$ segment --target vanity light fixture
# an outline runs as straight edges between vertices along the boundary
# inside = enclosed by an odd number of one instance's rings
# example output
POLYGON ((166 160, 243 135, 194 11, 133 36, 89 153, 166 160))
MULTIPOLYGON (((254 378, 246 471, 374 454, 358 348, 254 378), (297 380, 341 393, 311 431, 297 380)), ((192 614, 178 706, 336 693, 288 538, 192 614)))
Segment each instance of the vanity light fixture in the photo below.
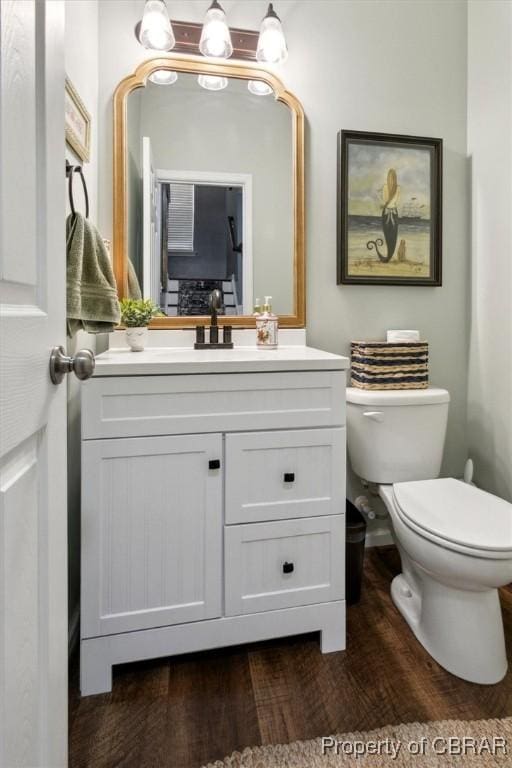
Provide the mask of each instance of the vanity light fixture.
POLYGON ((160 85, 170 85, 176 82, 178 78, 177 72, 170 70, 161 69, 159 70, 155 70, 148 78, 152 83, 160 85))
POLYGON ((233 48, 230 31, 226 19, 226 15, 218 0, 213 0, 206 14, 200 38, 199 49, 202 55, 217 58, 229 58, 233 52, 233 48))
POLYGON ((248 89, 251 94, 258 96, 265 96, 271 94, 273 91, 271 87, 268 84, 261 80, 248 80, 248 89))
POLYGON ((228 79, 226 77, 211 75, 206 75, 202 74, 198 76, 198 82, 200 86, 208 90, 217 91, 221 90, 227 87, 228 83, 228 79))
POLYGON ((257 48, 256 57, 259 62, 274 64, 278 64, 284 62, 288 55, 288 51, 282 27, 281 20, 274 10, 272 3, 270 3, 266 15, 262 21, 261 25, 257 48))
POLYGON ((146 48, 162 51, 170 51, 175 45, 175 38, 165 2, 164 0, 146 0, 143 16, 139 26, 138 24, 136 28, 136 35, 138 31, 139 42, 146 48))

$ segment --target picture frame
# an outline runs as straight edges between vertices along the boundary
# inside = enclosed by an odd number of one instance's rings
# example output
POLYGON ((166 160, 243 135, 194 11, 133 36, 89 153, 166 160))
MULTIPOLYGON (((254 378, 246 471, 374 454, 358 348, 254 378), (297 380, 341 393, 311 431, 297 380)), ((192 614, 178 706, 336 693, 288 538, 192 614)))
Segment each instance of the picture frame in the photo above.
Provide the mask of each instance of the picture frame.
POLYGON ((378 285, 442 286, 442 165, 443 139, 384 133, 341 130, 338 135, 337 240, 337 284, 378 285))
POLYGON ((76 89, 68 77, 66 77, 65 84, 65 132, 66 142, 82 162, 89 162, 90 156, 91 117, 76 89))

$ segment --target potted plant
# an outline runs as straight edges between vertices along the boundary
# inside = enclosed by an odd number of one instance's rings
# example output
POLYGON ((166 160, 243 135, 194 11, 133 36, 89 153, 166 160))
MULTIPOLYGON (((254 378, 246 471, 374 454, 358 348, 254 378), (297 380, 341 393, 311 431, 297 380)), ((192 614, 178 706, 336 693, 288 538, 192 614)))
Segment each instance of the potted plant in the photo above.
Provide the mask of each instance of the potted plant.
POLYGON ((152 318, 162 314, 159 309, 151 299, 133 299, 125 298, 120 301, 121 318, 121 322, 126 328, 126 335, 127 341, 132 351, 143 351, 146 343, 148 326, 152 318))

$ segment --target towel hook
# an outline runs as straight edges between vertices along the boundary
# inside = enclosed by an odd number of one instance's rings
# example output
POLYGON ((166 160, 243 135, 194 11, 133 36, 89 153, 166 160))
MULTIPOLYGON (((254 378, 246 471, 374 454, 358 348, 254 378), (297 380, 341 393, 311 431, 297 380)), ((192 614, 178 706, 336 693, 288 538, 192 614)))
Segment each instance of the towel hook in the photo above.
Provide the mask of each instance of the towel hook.
POLYGON ((69 201, 72 214, 75 215, 76 211, 74 206, 73 193, 73 177, 74 173, 78 173, 81 178, 84 193, 86 209, 85 217, 88 218, 89 214, 89 201, 87 188, 85 178, 83 174, 82 168, 80 165, 74 166, 66 159, 66 176, 68 179, 68 189, 69 201))

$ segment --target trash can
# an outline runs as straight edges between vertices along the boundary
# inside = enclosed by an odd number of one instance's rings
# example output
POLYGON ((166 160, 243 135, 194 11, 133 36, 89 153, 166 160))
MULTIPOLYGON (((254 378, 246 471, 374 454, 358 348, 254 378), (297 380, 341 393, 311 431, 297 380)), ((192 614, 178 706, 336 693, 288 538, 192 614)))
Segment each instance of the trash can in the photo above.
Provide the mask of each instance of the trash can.
POLYGON ((354 505, 347 498, 346 503, 346 600, 348 604, 352 604, 357 603, 360 599, 363 573, 366 527, 366 521, 354 505))

